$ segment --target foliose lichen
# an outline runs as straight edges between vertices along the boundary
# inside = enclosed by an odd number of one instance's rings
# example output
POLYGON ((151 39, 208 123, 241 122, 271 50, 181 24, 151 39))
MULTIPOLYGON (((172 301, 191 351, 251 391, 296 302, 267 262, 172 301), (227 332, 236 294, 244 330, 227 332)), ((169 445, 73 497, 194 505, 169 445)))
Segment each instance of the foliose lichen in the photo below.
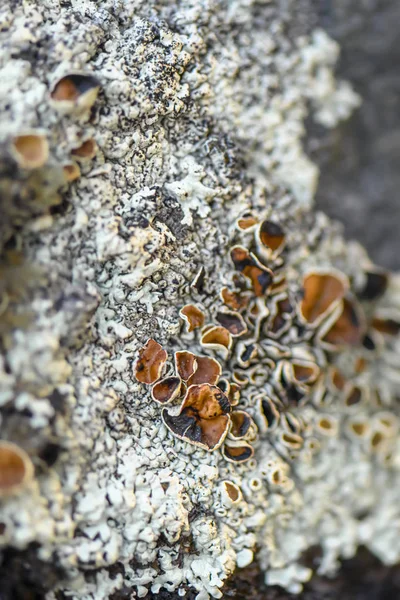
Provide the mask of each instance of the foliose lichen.
POLYGON ((224 582, 233 571, 258 559, 267 581, 297 592, 313 573, 300 559, 308 547, 321 546, 320 573, 333 573, 342 557, 350 557, 362 543, 389 565, 400 558, 398 488, 400 463, 398 396, 400 289, 399 278, 373 266, 361 246, 344 240, 339 226, 311 208, 318 172, 302 150, 301 140, 308 111, 327 127, 348 116, 359 100, 347 83, 337 82, 332 74, 339 48, 323 31, 312 31, 296 22, 300 3, 247 0, 121 1, 27 2, 0 8, 0 195, 1 200, 0 367, 0 459, 8 467, 0 481, 0 531, 0 559, 15 551, 30 557, 43 573, 41 584, 73 598, 105 599, 127 588, 139 598, 165 589, 184 596, 189 588, 197 590, 197 600, 221 596, 224 582))

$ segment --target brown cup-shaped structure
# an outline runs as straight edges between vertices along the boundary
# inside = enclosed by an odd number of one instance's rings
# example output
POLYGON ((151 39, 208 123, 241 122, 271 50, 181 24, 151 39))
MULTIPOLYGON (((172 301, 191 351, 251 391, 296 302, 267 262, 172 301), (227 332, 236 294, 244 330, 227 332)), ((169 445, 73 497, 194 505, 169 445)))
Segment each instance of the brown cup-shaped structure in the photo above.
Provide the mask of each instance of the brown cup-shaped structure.
POLYGON ((0 440, 0 497, 19 492, 22 486, 32 478, 34 470, 33 465, 27 453, 14 443, 6 441, 0 440))
POLYGON ((337 434, 338 428, 337 420, 333 418, 329 415, 321 415, 318 419, 316 424, 319 432, 324 435, 331 437, 335 436, 337 434))
POLYGON ((282 445, 290 449, 295 450, 299 450, 302 448, 304 441, 302 437, 295 433, 283 432, 280 436, 280 441, 282 445))
POLYGON ((296 384, 288 382, 285 382, 285 385, 283 389, 283 393, 281 397, 282 402, 285 407, 291 407, 293 408, 302 405, 306 402, 309 397, 310 390, 304 385, 296 384))
POLYGON ((172 433, 179 438, 209 451, 217 449, 223 442, 229 430, 230 420, 229 414, 231 409, 228 399, 218 387, 207 384, 189 386, 188 390, 177 415, 170 414, 165 408, 162 413, 162 417, 165 424, 172 433))
POLYGON ((73 162, 63 165, 63 171, 66 181, 70 183, 74 181, 80 177, 81 173, 81 172, 80 168, 76 163, 73 162))
POLYGON ((257 345, 253 343, 239 342, 235 350, 236 350, 238 365, 245 368, 249 366, 252 360, 256 357, 258 352, 257 345))
POLYGON ((296 416, 289 412, 284 412, 286 413, 281 414, 280 419, 281 425, 284 430, 290 433, 300 434, 302 430, 302 425, 300 421, 296 416))
POLYGON ((229 442, 231 443, 226 442, 223 447, 223 454, 225 459, 233 463, 237 463, 246 462, 254 456, 254 448, 249 444, 242 440, 239 442, 229 442))
POLYGON ((354 366, 355 373, 359 374, 364 372, 367 368, 368 364, 365 358, 361 356, 360 356, 355 359, 354 366))
POLYGON ((196 357, 193 353, 186 351, 177 351, 174 358, 177 372, 183 381, 188 381, 191 376, 193 375, 197 368, 197 364, 196 357))
POLYGON ((377 268, 372 268, 365 271, 365 280, 363 288, 357 293, 358 297, 362 300, 369 301, 373 301, 381 297, 386 291, 388 284, 389 280, 389 276, 387 272, 382 269, 377 268))
POLYGON ((270 321, 265 331, 266 335, 267 335, 273 339, 279 339, 289 328, 290 330, 291 322, 289 319, 284 318, 281 314, 277 313, 270 321))
POLYGON ((290 367, 287 369, 288 373, 288 380, 294 383, 301 385, 312 385, 317 379, 320 372, 319 366, 315 363, 294 359, 290 362, 285 363, 290 367))
POLYGON ((246 372, 242 370, 236 370, 232 371, 232 378, 234 382, 238 385, 242 387, 246 386, 249 382, 249 378, 246 372))
POLYGON ((247 326, 242 317, 238 312, 225 310, 227 311, 219 311, 216 316, 216 319, 220 324, 222 326, 229 331, 232 337, 239 337, 247 332, 247 326))
POLYGON ((232 345, 232 337, 229 331, 225 327, 219 326, 214 326, 204 332, 201 338, 201 345, 205 348, 213 349, 217 351, 225 358, 227 357, 232 345))
POLYGON ((349 436, 358 439, 364 439, 368 437, 370 433, 371 429, 370 423, 368 418, 360 416, 356 416, 358 417, 349 418, 346 423, 346 430, 349 436))
POLYGON ((294 309, 287 295, 286 294, 282 294, 282 296, 276 298, 276 302, 277 310, 278 313, 284 315, 288 315, 293 313, 294 309))
POLYGON ((100 83, 98 79, 89 73, 71 73, 64 76, 56 82, 52 89, 50 96, 52 104, 58 111, 63 113, 78 112, 82 112, 91 108, 97 97, 100 87, 100 83))
POLYGON ((228 394, 228 398, 230 402, 231 406, 236 406, 239 404, 240 398, 240 386, 236 383, 231 383, 230 386, 228 394))
POLYGON ((239 504, 242 499, 242 494, 239 486, 234 483, 230 481, 222 481, 222 498, 223 504, 229 507, 239 504))
POLYGON ((282 227, 276 222, 268 220, 264 220, 260 225, 257 231, 257 239, 260 249, 267 249, 271 255, 278 255, 282 250, 285 244, 285 233, 282 227))
POLYGON ((372 451, 374 452, 378 452, 385 448, 385 438, 384 434, 380 431, 375 431, 374 433, 373 431, 370 440, 370 446, 372 451))
POLYGON ((196 368, 194 372, 187 381, 188 386, 193 385, 200 385, 198 384, 208 383, 212 385, 216 385, 217 384, 222 371, 221 365, 216 359, 211 357, 201 356, 195 355, 196 363, 196 368))
POLYGON ((71 152, 72 156, 73 156, 78 160, 88 160, 93 159, 97 152, 97 145, 94 139, 90 138, 85 141, 78 147, 74 148, 71 152))
POLYGON ((189 332, 193 331, 194 329, 202 327, 204 325, 205 317, 203 311, 196 306, 192 304, 187 304, 180 310, 179 314, 186 324, 186 331, 189 332))
POLYGON ((273 281, 273 275, 272 271, 260 263, 256 257, 241 246, 236 246, 231 249, 231 258, 234 264, 236 270, 241 272, 246 278, 250 280, 255 296, 259 297, 266 294, 273 281))
POLYGON ((340 391, 344 390, 347 383, 344 377, 337 367, 331 367, 329 371, 329 383, 330 387, 334 393, 340 391))
POLYGON ((265 428, 269 431, 274 430, 277 426, 279 422, 280 418, 280 414, 278 409, 273 401, 269 397, 265 396, 261 396, 259 402, 259 406, 263 424, 265 428))
POLYGON ((237 311, 246 307, 249 303, 251 296, 251 292, 247 292, 231 291, 228 287, 223 287, 220 292, 220 296, 225 305, 231 309, 237 311))
POLYGON ((229 437, 233 439, 241 439, 245 438, 249 431, 252 426, 255 427, 255 425, 250 415, 246 411, 240 410, 234 410, 231 414, 231 425, 229 433, 229 437))
POLYGON ((276 468, 271 471, 268 475, 268 483, 272 486, 278 486, 285 482, 286 478, 285 474, 283 470, 280 466, 277 466, 276 468))
POLYGON ((347 407, 351 407, 355 406, 359 404, 363 401, 363 394, 362 389, 358 386, 354 386, 352 385, 349 389, 348 393, 346 395, 345 400, 345 404, 347 407))
POLYGON ((299 306, 300 317, 307 323, 314 326, 321 322, 321 320, 331 312, 343 298, 348 286, 347 278, 341 274, 332 272, 313 271, 305 275, 303 279, 303 286, 304 294, 299 306))
POLYGON ((163 379, 154 384, 152 388, 152 398, 160 404, 166 404, 171 402, 181 394, 181 379, 175 376, 171 376, 163 379))
POLYGON ((257 223, 258 222, 256 217, 250 213, 246 213, 239 217, 239 218, 236 223, 238 228, 242 230, 247 230, 253 228, 257 223))
POLYGON ((49 154, 49 148, 47 138, 42 134, 34 132, 30 132, 28 133, 19 135, 14 137, 11 144, 11 152, 14 158, 20 167, 24 169, 31 170, 39 168, 43 166, 47 162, 49 154))
POLYGON ((158 342, 150 338, 139 352, 139 357, 136 363, 135 370, 135 377, 140 383, 151 384, 155 382, 160 378, 167 359, 167 353, 158 342))
POLYGON ((361 307, 354 301, 347 298, 342 299, 342 310, 335 322, 329 327, 328 331, 322 333, 320 340, 327 349, 339 349, 345 345, 356 346, 361 344, 365 334, 365 319, 361 307))
POLYGON ((277 339, 286 331, 290 328, 292 321, 291 317, 293 310, 293 308, 286 294, 283 294, 274 298, 273 307, 271 311, 271 315, 268 321, 265 332, 267 336, 277 339))

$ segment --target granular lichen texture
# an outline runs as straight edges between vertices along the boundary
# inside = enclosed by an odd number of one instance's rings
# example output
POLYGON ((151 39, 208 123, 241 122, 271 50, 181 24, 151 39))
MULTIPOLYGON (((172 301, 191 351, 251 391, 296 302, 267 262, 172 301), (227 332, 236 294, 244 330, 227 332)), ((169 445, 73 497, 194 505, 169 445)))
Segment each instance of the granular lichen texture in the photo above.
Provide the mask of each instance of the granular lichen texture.
MULTIPOLYGON (((400 279, 373 265, 359 244, 343 240, 340 226, 312 208, 319 171, 303 152, 301 141, 306 116, 329 128, 348 116, 360 101, 349 85, 333 77, 339 47, 321 30, 313 30, 313 3, 306 0, 192 0, 16 1, 0 7, 0 431, 0 562, 17 553, 30 564, 48 599, 62 598, 104 600, 170 592, 180 597, 196 592, 198 600, 222 597, 224 582, 236 569, 257 561, 268 585, 278 584, 296 593, 313 574, 301 558, 309 548, 320 547, 319 574, 331 574, 363 544, 388 565, 400 560, 400 510, 399 378, 400 279)), ((11 582, 24 585, 16 571, 7 578, 10 597, 14 599, 11 582)))

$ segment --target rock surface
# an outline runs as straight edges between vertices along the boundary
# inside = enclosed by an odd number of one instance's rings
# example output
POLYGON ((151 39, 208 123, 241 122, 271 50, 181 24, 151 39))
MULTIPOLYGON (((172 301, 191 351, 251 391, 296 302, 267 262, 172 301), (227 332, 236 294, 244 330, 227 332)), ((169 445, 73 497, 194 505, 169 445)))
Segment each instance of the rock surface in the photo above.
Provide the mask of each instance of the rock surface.
POLYGON ((330 575, 363 544, 388 565, 400 559, 398 495, 400 454, 397 392, 400 306, 400 281, 374 268, 362 246, 342 240, 341 227, 312 208, 319 171, 301 147, 307 118, 332 129, 360 103, 350 85, 333 77, 339 47, 319 28, 312 2, 196 0, 173 3, 111 0, 99 3, 74 0, 70 2, 12 2, 0 10, 0 203, 1 212, 0 357, 1 459, 7 458, 7 476, 0 480, 0 561, 14 576, 2 580, 4 597, 26 592, 28 580, 49 598, 102 599, 165 594, 221 598, 224 583, 235 570, 258 562, 264 583, 298 593, 314 573, 330 575), (163 373, 189 382, 178 386, 173 403, 161 407, 150 385, 163 373), (188 331, 180 310, 193 303, 213 329, 188 331), (174 353, 191 351, 194 368, 185 377, 174 353), (320 546, 319 564, 304 564, 305 551, 320 546), (143 349, 151 337, 161 345, 150 358, 143 349), (324 301, 315 298, 315 285, 324 301))

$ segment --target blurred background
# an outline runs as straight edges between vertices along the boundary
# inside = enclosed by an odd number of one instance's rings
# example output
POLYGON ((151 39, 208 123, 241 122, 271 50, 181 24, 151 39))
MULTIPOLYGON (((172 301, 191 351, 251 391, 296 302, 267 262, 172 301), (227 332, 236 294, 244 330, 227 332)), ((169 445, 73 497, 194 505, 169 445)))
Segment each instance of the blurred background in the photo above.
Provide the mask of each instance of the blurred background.
POLYGON ((346 237, 356 239, 365 245, 374 261, 378 264, 396 270, 400 269, 400 42, 399 34, 400 20, 400 0, 316 0, 318 14, 318 25, 326 30, 340 45, 342 50, 338 70, 338 77, 348 80, 363 99, 362 105, 347 122, 330 132, 310 122, 308 126, 307 152, 321 168, 320 186, 317 195, 317 206, 329 215, 344 223, 346 237))

